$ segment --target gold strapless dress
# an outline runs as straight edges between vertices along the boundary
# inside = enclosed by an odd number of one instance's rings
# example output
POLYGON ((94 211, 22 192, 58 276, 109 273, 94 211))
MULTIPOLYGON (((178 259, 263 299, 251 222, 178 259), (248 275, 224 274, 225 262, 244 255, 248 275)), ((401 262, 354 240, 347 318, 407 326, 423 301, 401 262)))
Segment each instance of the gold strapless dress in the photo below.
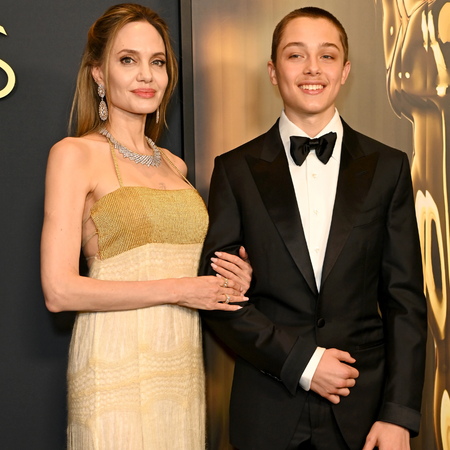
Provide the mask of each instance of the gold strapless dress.
MULTIPOLYGON (((205 407, 204 376, 200 322, 197 311, 179 306, 163 305, 134 310, 113 312, 80 312, 77 316, 70 348, 68 374, 68 450, 199 450, 205 448, 205 407)), ((121 187, 98 201, 90 211, 99 239, 99 251, 90 269, 90 277, 101 280, 140 281, 196 276, 201 251, 208 224, 208 217, 204 202, 195 189, 175 190, 156 190, 144 187, 123 186, 115 161, 121 187)))

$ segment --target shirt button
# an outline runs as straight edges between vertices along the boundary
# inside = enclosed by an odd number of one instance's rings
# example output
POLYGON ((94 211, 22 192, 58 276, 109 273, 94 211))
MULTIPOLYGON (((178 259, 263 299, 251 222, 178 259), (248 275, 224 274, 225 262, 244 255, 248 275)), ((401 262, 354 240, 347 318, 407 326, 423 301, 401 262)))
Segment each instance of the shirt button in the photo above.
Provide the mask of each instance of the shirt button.
POLYGON ((314 212, 316 215, 320 212, 319 211, 318 209, 315 209, 314 212))
POLYGON ((317 327, 320 328, 324 327, 325 325, 325 320, 323 318, 319 318, 317 322, 317 327))
POLYGON ((320 249, 319 247, 316 247, 315 250, 316 253, 318 253, 320 249))
POLYGON ((318 174, 314 173, 312 175, 313 178, 317 178, 318 174))

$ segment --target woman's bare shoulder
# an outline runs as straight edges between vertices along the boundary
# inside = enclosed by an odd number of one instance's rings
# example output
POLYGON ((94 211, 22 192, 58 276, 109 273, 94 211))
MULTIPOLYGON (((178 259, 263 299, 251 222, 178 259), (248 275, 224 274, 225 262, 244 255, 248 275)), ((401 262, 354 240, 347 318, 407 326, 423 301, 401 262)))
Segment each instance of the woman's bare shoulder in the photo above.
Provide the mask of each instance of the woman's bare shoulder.
POLYGON ((96 133, 92 133, 81 137, 67 137, 57 142, 51 149, 56 149, 56 151, 62 151, 63 149, 75 151, 87 151, 99 146, 107 144, 107 141, 101 136, 96 133))
POLYGON ((96 134, 92 134, 81 137, 67 137, 58 142, 51 148, 49 156, 49 163, 53 160, 57 160, 60 162, 86 164, 98 155, 109 148, 103 137, 96 134))
POLYGON ((161 149, 164 153, 177 168, 184 176, 187 176, 187 166, 183 159, 175 155, 171 152, 168 150, 163 148, 161 149))

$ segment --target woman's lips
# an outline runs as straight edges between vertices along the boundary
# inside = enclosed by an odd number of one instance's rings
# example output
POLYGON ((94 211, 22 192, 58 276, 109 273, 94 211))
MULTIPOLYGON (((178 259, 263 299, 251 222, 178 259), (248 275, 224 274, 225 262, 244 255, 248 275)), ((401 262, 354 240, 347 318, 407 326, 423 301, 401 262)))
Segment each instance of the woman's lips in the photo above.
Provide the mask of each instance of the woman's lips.
POLYGON ((132 92, 140 97, 145 98, 152 98, 155 96, 156 92, 155 90, 151 89, 136 89, 132 91, 132 92))

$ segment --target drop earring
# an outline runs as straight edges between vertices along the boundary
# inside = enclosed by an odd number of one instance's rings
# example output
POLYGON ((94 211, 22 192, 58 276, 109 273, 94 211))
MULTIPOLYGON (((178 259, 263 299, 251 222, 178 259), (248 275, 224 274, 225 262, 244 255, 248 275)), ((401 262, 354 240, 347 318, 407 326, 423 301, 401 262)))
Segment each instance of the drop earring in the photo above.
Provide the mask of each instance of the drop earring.
POLYGON ((105 88, 102 84, 98 84, 98 94, 101 99, 99 106, 99 116, 102 121, 106 121, 108 118, 108 110, 107 105, 104 99, 106 92, 105 88))
POLYGON ((156 113, 156 124, 158 124, 160 119, 160 115, 159 108, 158 106, 156 113))

